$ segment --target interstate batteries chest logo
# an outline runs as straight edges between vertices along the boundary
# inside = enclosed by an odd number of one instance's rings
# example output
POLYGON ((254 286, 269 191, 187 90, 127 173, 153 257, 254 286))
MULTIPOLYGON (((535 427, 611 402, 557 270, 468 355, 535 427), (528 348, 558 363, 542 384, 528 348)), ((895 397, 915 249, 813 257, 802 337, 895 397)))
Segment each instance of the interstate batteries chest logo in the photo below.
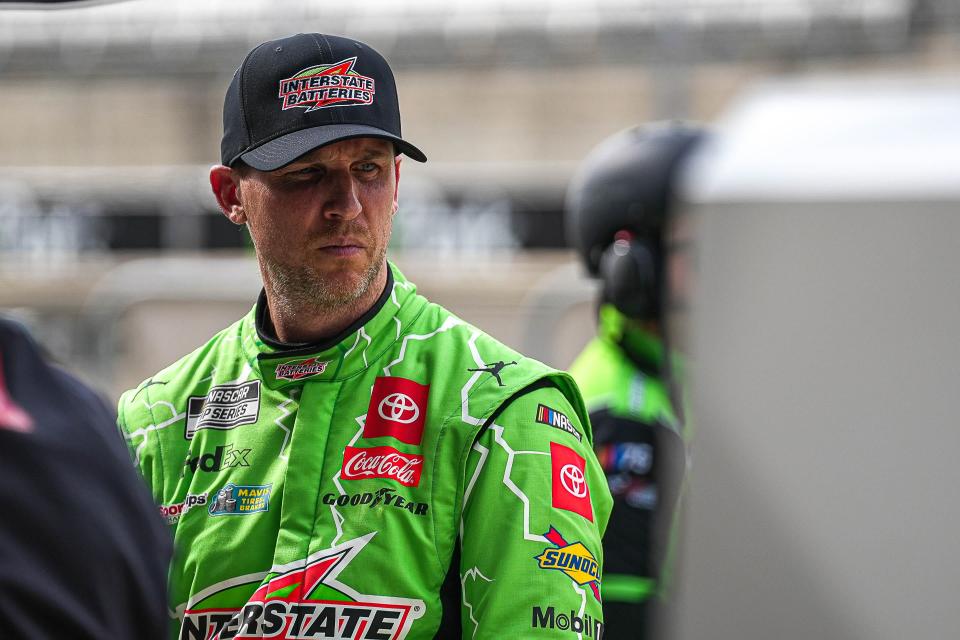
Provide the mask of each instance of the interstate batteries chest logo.
POLYGON ((373 102, 375 94, 375 83, 373 79, 362 75, 353 70, 358 57, 352 57, 331 65, 319 65, 306 68, 279 83, 279 97, 282 101, 282 110, 293 108, 305 108, 308 112, 323 108, 362 105, 368 105, 373 102))
POLYGON ((579 586, 589 585, 597 600, 600 601, 600 593, 599 589, 600 579, 599 565, 595 557, 581 542, 568 543, 563 536, 552 526, 544 537, 557 548, 546 548, 541 555, 535 557, 539 562, 539 568, 556 570, 565 574, 579 586))
POLYGON ((422 600, 360 593, 337 579, 377 533, 373 533, 315 553, 303 561, 274 567, 268 572, 236 577, 214 585, 196 594, 186 608, 179 635, 179 640, 220 640, 245 638, 308 639, 333 638, 357 640, 401 640, 407 637, 414 622, 427 611, 422 600))
POLYGON ((190 441, 198 430, 205 429, 229 430, 244 424, 255 423, 258 419, 260 403, 260 380, 255 380, 250 382, 215 386, 204 396, 191 396, 188 400, 187 416, 184 437, 190 441))
POLYGON ((317 358, 304 359, 306 360, 293 361, 276 365, 275 374, 276 379, 297 380, 322 374, 327 369, 328 361, 318 361, 317 358))

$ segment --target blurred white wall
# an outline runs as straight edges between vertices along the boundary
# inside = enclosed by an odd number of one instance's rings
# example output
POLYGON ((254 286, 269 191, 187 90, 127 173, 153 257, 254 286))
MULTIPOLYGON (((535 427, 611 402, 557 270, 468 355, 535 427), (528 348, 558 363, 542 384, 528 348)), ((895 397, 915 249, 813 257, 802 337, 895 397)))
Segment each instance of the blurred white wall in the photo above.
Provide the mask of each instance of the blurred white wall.
POLYGON ((960 543, 960 517, 951 488, 960 482, 956 458, 960 445, 955 406, 960 370, 960 163, 943 159, 939 150, 960 147, 960 82, 867 84, 848 81, 775 85, 745 98, 720 122, 717 142, 691 169, 690 210, 699 215, 700 294, 694 313, 696 441, 674 637, 750 640, 954 638, 960 625, 960 543))

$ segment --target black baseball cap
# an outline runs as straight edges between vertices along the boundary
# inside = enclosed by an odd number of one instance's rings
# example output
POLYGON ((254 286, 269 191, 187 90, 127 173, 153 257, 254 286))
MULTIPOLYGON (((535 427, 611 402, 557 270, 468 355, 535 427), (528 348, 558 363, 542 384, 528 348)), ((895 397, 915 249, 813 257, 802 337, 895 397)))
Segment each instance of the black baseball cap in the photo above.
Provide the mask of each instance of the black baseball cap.
POLYGON ((417 147, 402 139, 399 106, 394 76, 386 60, 370 46, 349 38, 312 33, 295 35, 263 43, 250 51, 236 72, 225 96, 223 114, 224 130, 221 146, 221 163, 230 167, 240 160, 259 171, 270 171, 285 166, 311 150, 341 140, 362 137, 377 137, 392 141, 398 151, 419 162, 425 162, 427 158, 417 147))

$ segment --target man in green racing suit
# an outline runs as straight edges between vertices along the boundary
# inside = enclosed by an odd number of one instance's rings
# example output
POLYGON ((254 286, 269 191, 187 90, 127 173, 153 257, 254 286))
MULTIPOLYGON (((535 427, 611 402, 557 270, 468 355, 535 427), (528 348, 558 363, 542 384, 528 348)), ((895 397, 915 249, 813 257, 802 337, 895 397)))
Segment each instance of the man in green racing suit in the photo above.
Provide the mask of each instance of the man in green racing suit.
POLYGON ((239 68, 225 98, 222 164, 211 169, 211 185, 225 216, 251 231, 265 287, 252 311, 206 344, 121 396, 118 423, 173 535, 177 551, 169 573, 170 614, 179 639, 276 638, 601 638, 602 537, 612 502, 594 453, 585 408, 572 379, 510 349, 423 297, 384 256, 396 203, 401 153, 423 162, 423 153, 400 137, 396 90, 387 62, 365 44, 334 36, 301 34, 257 46, 239 68))

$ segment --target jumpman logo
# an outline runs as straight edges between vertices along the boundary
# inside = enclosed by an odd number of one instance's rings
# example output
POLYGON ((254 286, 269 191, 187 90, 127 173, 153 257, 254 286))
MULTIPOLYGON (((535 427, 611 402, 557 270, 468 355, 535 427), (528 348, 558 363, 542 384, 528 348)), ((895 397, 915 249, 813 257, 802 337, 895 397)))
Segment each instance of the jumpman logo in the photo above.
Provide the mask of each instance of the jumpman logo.
POLYGON ((487 365, 487 368, 478 368, 468 369, 468 371, 473 371, 486 372, 492 374, 496 379, 499 386, 504 386, 501 379, 500 374, 503 369, 508 366, 518 364, 515 360, 506 364, 503 360, 487 365))

